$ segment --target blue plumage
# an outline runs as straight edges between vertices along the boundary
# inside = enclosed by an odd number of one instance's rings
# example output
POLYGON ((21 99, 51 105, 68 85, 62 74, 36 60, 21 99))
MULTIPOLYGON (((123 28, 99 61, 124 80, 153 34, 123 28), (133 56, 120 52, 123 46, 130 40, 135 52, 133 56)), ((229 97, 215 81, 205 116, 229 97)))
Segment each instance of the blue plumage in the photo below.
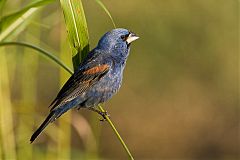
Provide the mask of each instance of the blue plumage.
POLYGON ((75 107, 80 108, 88 108, 95 111, 94 107, 100 103, 106 102, 109 99, 118 91, 120 87, 122 82, 123 72, 129 52, 131 42, 139 38, 135 34, 125 29, 118 28, 106 33, 99 41, 97 47, 90 52, 85 59, 80 65, 78 69, 69 79, 65 84, 49 107, 51 107, 50 113, 42 124, 35 132, 29 141, 33 142, 36 138, 50 122, 52 122, 59 117, 64 113, 70 109, 75 107))

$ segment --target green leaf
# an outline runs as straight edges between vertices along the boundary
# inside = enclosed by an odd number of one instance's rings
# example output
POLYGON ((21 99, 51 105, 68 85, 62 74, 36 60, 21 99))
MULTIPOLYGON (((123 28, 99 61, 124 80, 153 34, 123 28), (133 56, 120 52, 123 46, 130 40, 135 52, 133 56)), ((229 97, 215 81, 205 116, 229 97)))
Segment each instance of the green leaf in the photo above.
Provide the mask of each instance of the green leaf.
POLYGON ((102 8, 106 13, 109 17, 114 27, 115 29, 116 27, 115 23, 110 13, 103 3, 102 4, 101 0, 95 0, 102 8))
POLYGON ((64 16, 69 39, 70 43, 70 46, 72 50, 72 58, 73 62, 74 70, 76 70, 82 60, 87 54, 89 51, 89 38, 87 24, 81 0, 60 0, 63 11, 64 16))
POLYGON ((6 40, 5 39, 9 36, 17 32, 20 27, 21 26, 27 22, 28 22, 28 19, 42 6, 50 3, 54 1, 54 0, 36 0, 34 1, 25 7, 18 11, 9 15, 3 17, 0 21, 0 41, 6 40))

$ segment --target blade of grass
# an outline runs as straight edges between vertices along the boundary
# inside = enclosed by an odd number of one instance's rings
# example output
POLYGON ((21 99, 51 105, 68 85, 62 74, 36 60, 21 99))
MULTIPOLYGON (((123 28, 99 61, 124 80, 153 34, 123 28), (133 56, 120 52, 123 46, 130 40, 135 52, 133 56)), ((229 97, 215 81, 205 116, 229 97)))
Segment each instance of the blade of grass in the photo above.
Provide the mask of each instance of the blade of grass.
POLYGON ((10 97, 10 87, 9 80, 8 75, 9 77, 6 59, 6 55, 5 51, 1 48, 0 61, 0 66, 1 64, 0 71, 0 107, 0 131, 1 143, 2 147, 3 159, 16 159, 16 146, 14 132, 13 125, 14 127, 13 118, 12 105, 10 97))
POLYGON ((106 13, 109 17, 114 27, 115 29, 116 27, 116 25, 110 13, 103 3, 102 2, 101 0, 95 0, 101 7, 106 13))
POLYGON ((34 1, 19 11, 1 18, 0 25, 0 41, 2 41, 15 32, 19 27, 28 22, 29 18, 42 6, 50 3, 54 1, 55 0, 37 0, 39 1, 34 1))
POLYGON ((81 61, 87 54, 89 50, 89 38, 88 33, 87 24, 81 0, 60 0, 63 11, 66 26, 68 33, 68 38, 70 42, 70 46, 72 50, 72 57, 74 69, 75 71, 79 65, 81 61))
POLYGON ((48 58, 63 68, 68 72, 71 74, 73 74, 73 71, 60 60, 55 56, 49 52, 34 45, 28 43, 18 42, 2 42, 1 44, 0 42, 0 47, 2 46, 6 46, 17 45, 30 48, 35 50, 41 53, 42 56, 43 54, 43 56, 48 58))

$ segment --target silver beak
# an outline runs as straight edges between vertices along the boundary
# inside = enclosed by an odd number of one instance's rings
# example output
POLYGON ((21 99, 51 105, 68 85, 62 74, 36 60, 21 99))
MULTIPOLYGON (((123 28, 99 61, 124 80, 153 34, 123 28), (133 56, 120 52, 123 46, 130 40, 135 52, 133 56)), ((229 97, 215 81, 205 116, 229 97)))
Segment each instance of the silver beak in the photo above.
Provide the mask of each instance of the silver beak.
POLYGON ((130 33, 126 41, 127 41, 128 45, 129 44, 134 41, 138 39, 139 38, 136 34, 132 33, 130 33))

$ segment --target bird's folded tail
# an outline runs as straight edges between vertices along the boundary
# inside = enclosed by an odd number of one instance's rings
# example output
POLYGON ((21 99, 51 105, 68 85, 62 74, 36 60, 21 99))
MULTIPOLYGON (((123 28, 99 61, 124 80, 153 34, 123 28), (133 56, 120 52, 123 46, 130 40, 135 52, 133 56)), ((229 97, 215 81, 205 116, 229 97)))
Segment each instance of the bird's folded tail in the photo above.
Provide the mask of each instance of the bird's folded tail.
POLYGON ((70 102, 58 107, 59 108, 56 108, 50 112, 48 116, 38 129, 37 129, 31 137, 30 140, 31 143, 35 140, 40 133, 45 129, 48 124, 52 122, 63 114, 70 109, 77 105, 80 101, 79 99, 74 99, 76 100, 70 101, 70 102))
POLYGON ((51 112, 50 113, 43 123, 41 125, 34 133, 31 137, 30 142, 32 143, 37 137, 45 128, 49 123, 54 121, 58 116, 56 113, 56 110, 55 110, 51 112))

